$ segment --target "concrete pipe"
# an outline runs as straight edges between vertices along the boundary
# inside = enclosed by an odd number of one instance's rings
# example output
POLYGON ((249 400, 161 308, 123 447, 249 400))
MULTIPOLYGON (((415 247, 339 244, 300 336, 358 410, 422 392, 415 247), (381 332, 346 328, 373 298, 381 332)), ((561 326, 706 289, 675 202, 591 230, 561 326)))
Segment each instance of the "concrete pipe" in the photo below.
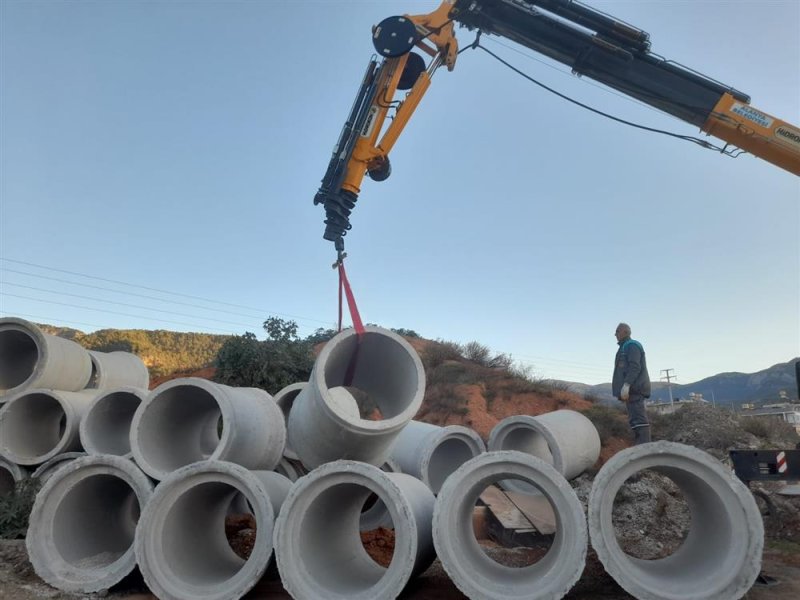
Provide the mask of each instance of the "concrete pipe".
POLYGON ((278 465, 285 445, 286 429, 280 409, 265 391, 253 388, 233 388, 197 378, 182 378, 167 382, 153 390, 139 406, 131 422, 130 440, 133 456, 143 470, 157 480, 164 479, 170 472, 188 464, 204 460, 216 460, 232 462, 250 469, 271 470, 278 465))
POLYGON ((41 486, 60 469, 66 466, 76 459, 87 456, 86 452, 67 452, 55 456, 37 467, 31 475, 31 478, 39 480, 41 486))
POLYGON ((0 455, 11 461, 21 465, 38 465, 61 453, 81 450, 79 435, 79 426, 81 419, 97 395, 97 391, 68 392, 52 390, 35 389, 15 394, 0 408, 0 455))
POLYGON ((495 599, 561 599, 580 578, 584 568, 587 549, 587 529, 582 505, 566 479, 545 461, 525 453, 500 451, 485 453, 467 462, 448 478, 437 498, 433 522, 433 532, 436 551, 444 568, 458 588, 470 598, 495 599), (557 526, 549 552, 537 562, 522 568, 514 568, 501 565, 485 554, 476 540, 473 528, 473 512, 476 502, 487 486, 511 477, 524 480, 537 488, 549 501, 555 514, 557 526))
POLYGON ((359 462, 342 460, 326 464, 316 469, 294 485, 281 511, 276 525, 275 544, 278 568, 285 588, 293 598, 307 600, 364 600, 396 598, 403 590, 410 578, 424 571, 435 558, 431 537, 431 521, 434 499, 432 492, 420 481, 408 475, 386 473, 374 466, 359 462), (371 558, 362 544, 359 523, 362 508, 366 499, 372 493, 376 493, 388 508, 395 527, 395 544, 393 556, 388 568, 382 567, 371 558))
POLYGON ((296 398, 289 416, 289 437, 291 445, 305 466, 311 469, 325 463, 339 459, 352 459, 380 466, 388 457, 391 445, 404 427, 416 413, 422 402, 425 385, 425 375, 420 359, 412 347, 400 336, 388 330, 371 326, 360 336, 350 329, 339 333, 326 344, 315 363, 309 384, 296 398), (365 395, 380 411, 383 420, 374 421, 351 416, 350 411, 342 408, 342 401, 330 389, 346 386, 357 391, 359 396, 365 395))
MULTIPOLYGON (((556 470, 569 480, 573 479, 594 465, 599 457, 601 446, 599 435, 593 423, 581 413, 570 410, 558 410, 533 417, 525 415, 511 416, 499 422, 491 432, 488 443, 488 451, 506 450, 523 452, 537 457, 554 466, 556 470)), ((531 487, 520 481, 500 482, 505 489, 525 493, 536 493, 531 487)))
POLYGON ((589 498, 588 515, 591 543, 607 572, 629 593, 642 600, 733 600, 742 597, 750 588, 759 574, 764 540, 763 522, 755 500, 745 485, 712 456, 696 448, 671 442, 660 441, 633 447, 619 452, 606 463, 595 478, 589 498), (689 532, 682 545, 671 555, 657 560, 640 560, 625 553, 619 545, 612 520, 614 499, 623 484, 632 474, 648 469, 670 478, 682 492, 689 506, 691 521, 689 532))
POLYGON ((130 429, 134 414, 146 397, 148 392, 144 389, 128 387, 109 389, 103 389, 88 409, 81 422, 79 429, 82 446, 89 454, 108 454, 122 456, 128 458, 132 456, 130 444, 130 429))
POLYGON ((8 317, 0 319, 0 402, 6 400, 9 396, 32 388, 55 389, 69 391, 80 391, 87 385, 91 374, 91 362, 88 352, 76 342, 44 333, 36 325, 19 318, 8 317))
POLYGON ((477 433, 471 429, 455 425, 443 427, 412 420, 402 431, 392 447, 391 457, 400 467, 402 471, 421 480, 437 495, 447 477, 469 460, 486 451, 485 444, 477 433))
MULTIPOLYGON (((381 527, 386 528, 393 528, 392 518, 386 506, 383 502, 377 495, 373 493, 367 499, 362 509, 360 520, 360 531, 371 531, 381 527)), ((389 473, 401 473, 402 471, 396 461, 388 459, 381 468, 382 471, 389 473)))
POLYGON ((29 473, 18 465, 0 458, 0 497, 14 492, 17 482, 27 478, 29 473))
POLYGON ((301 477, 307 474, 308 472, 299 461, 292 460, 287 458, 285 452, 284 455, 281 459, 276 467, 275 466, 274 472, 281 474, 293 482, 297 481, 301 477))
MULTIPOLYGON (((281 410, 284 416, 284 420, 288 431, 288 425, 289 415, 294 402, 301 391, 308 385, 307 382, 299 382, 287 386, 283 388, 274 396, 274 400, 281 410)), ((291 441, 288 436, 284 450, 284 457, 291 460, 299 460, 299 458, 291 446, 291 441)))
POLYGON ((149 388, 149 372, 143 361, 136 355, 128 352, 116 351, 108 353, 95 351, 89 351, 92 367, 91 376, 87 387, 91 389, 104 389, 130 387, 146 390, 149 388))
POLYGON ((26 544, 30 559, 35 571, 45 582, 63 591, 74 593, 88 593, 106 590, 120 581, 134 569, 136 562, 133 545, 136 527, 140 511, 147 503, 152 493, 152 483, 132 461, 114 456, 88 456, 76 460, 56 472, 47 482, 37 496, 31 515, 26 544))
POLYGON ((291 481, 276 473, 248 470, 238 465, 217 461, 205 461, 187 466, 175 471, 159 484, 149 504, 145 507, 136 533, 135 550, 141 572, 150 590, 160 599, 233 600, 246 594, 259 580, 266 570, 273 550, 273 531, 275 515, 289 492, 291 481), (256 539, 249 558, 245 560, 236 554, 229 544, 225 531, 225 520, 240 495, 245 497, 256 523, 256 539))

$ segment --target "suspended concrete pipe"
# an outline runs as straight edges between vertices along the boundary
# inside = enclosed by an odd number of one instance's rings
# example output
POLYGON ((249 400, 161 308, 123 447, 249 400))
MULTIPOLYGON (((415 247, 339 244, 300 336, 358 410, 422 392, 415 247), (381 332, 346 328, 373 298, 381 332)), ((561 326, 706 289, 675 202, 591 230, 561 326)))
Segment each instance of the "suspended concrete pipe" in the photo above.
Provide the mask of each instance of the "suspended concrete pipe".
POLYGON ((566 479, 551 466, 541 459, 519 452, 498 451, 485 453, 467 462, 448 478, 437 497, 433 521, 433 535, 437 554, 444 568, 459 590, 469 597, 495 600, 518 599, 561 599, 580 578, 584 568, 587 549, 587 527, 582 505, 566 479), (473 528, 473 512, 476 502, 487 486, 509 478, 519 478, 536 487, 550 503, 555 514, 557 526, 551 546, 546 555, 535 563, 523 568, 513 568, 501 565, 486 555, 478 543, 473 528))
MULTIPOLYGON (((506 450, 523 452, 539 458, 550 464, 568 480, 573 479, 592 467, 599 457, 601 446, 599 435, 595 426, 587 417, 578 412, 570 410, 558 410, 533 417, 525 415, 512 416, 502 420, 493 428, 488 441, 488 451, 506 450)), ((500 482, 505 489, 526 493, 533 492, 531 487, 519 481, 500 482)))
POLYGON ((18 465, 0 458, 0 497, 13 492, 18 482, 28 477, 28 472, 18 465))
POLYGON ((11 461, 21 465, 38 465, 61 453, 81 450, 79 435, 79 426, 81 419, 97 395, 97 391, 70 392, 51 390, 35 389, 16 394, 0 407, 0 455, 11 461))
MULTIPOLYGON (((284 387, 274 396, 274 400, 281 410, 284 416, 285 423, 288 430, 288 425, 289 415, 295 400, 301 391, 308 385, 307 382, 299 382, 284 387)), ((287 435, 287 439, 284 451, 284 457, 291 460, 299 460, 299 458, 292 448, 291 443, 287 435)))
POLYGON ((412 420, 402 431, 392 446, 391 457, 400 467, 402 471, 421 480, 437 495, 447 477, 467 461, 486 451, 485 444, 475 431, 465 427, 454 425, 443 427, 412 420))
POLYGON ((187 466, 175 471, 159 484, 149 504, 145 507, 136 532, 135 550, 141 572, 150 590, 161 600, 232 600, 242 597, 257 583, 266 570, 273 551, 273 531, 275 515, 289 492, 292 482, 275 472, 250 471, 238 465, 219 461, 206 461, 187 466), (236 554, 229 544, 225 531, 225 520, 240 495, 245 497, 256 523, 256 539, 249 558, 245 560, 236 554))
POLYGON ((31 475, 31 478, 39 480, 41 486, 60 469, 66 466, 76 459, 87 456, 86 452, 66 452, 55 456, 38 466, 31 475))
POLYGON ((92 369, 90 357, 87 351, 75 342, 44 333, 35 325, 23 319, 9 317, 0 319, 0 403, 13 394, 34 388, 53 389, 68 391, 78 391, 85 388, 90 378, 92 369))
POLYGON ((36 496, 26 540, 27 551, 35 571, 45 582, 63 591, 84 594, 108 589, 120 581, 134 569, 136 562, 133 545, 136 527, 141 509, 147 504, 152 492, 152 483, 132 461, 114 456, 88 456, 75 460, 55 473, 36 496))
POLYGON ((360 337, 354 330, 347 330, 338 334, 325 345, 314 365, 309 384, 295 399, 289 417, 288 433, 290 444, 306 467, 312 469, 325 463, 339 459, 351 459, 381 466, 389 456, 391 445, 404 427, 413 417, 421 405, 425 386, 425 375, 420 359, 410 344, 397 334, 381 328, 368 326, 360 337), (382 420, 367 420, 351 414, 339 394, 330 389, 342 387, 358 391, 357 396, 364 396, 381 411, 382 420))
POLYGON ((149 388, 149 372, 143 361, 136 355, 128 352, 116 351, 108 353, 93 351, 88 351, 92 365, 92 371, 87 387, 93 389, 102 389, 130 387, 146 390, 149 388))
POLYGON ((274 539, 278 568, 285 588, 293 598, 308 600, 364 600, 397 598, 411 578, 427 569, 435 557, 431 536, 431 524, 434 496, 426 485, 409 475, 387 473, 372 465, 348 460, 342 460, 325 464, 297 482, 292 488, 278 518, 274 539), (395 544, 393 556, 388 568, 382 567, 371 558, 362 544, 359 524, 362 508, 368 495, 376 493, 389 510, 395 528, 395 544))
POLYGON ((138 407, 131 422, 130 441, 133 458, 147 474, 158 480, 164 479, 169 473, 185 465, 204 460, 229 461, 254 470, 272 470, 279 464, 285 446, 286 430, 282 414, 270 395, 257 388, 234 388, 197 378, 182 378, 166 382, 152 391, 138 407))
POLYGON ((661 441, 633 447, 619 452, 604 465, 594 480, 588 503, 588 517, 591 543, 606 571, 629 593, 642 600, 733 600, 742 597, 751 587, 759 574, 764 540, 763 522, 757 505, 748 488, 718 461, 708 454, 696 448, 671 442, 661 441), (626 479, 645 468, 670 478, 680 489, 688 504, 691 518, 690 529, 682 545, 671 555, 657 560, 640 560, 625 553, 618 543, 612 518, 614 500, 626 479))
POLYGON ((82 446, 89 454, 108 454, 122 456, 128 458, 132 457, 130 442, 130 435, 131 425, 135 412, 146 397, 148 393, 145 389, 130 387, 121 387, 110 389, 103 389, 88 409, 81 422, 79 429, 82 446))

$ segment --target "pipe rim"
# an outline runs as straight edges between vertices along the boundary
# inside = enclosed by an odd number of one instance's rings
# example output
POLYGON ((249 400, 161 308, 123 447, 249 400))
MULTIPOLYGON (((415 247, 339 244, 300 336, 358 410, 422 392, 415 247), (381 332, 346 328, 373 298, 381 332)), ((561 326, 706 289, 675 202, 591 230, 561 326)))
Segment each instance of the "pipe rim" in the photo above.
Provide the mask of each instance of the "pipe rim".
POLYGON ((114 456, 84 456, 58 470, 46 481, 37 495, 31 512, 29 529, 26 538, 26 549, 36 574, 53 587, 73 593, 89 593, 107 589, 120 581, 136 567, 136 561, 133 538, 128 549, 118 558, 108 565, 93 569, 81 569, 65 559, 58 550, 54 538, 54 519, 45 519, 43 513, 50 502, 57 506, 73 488, 67 488, 72 483, 76 484, 96 476, 114 476, 128 485, 136 496, 140 512, 146 506, 153 490, 152 482, 129 460, 114 456), (58 553, 44 558, 39 556, 40 545, 48 553, 58 553))
POLYGON ((456 440, 465 444, 473 456, 464 463, 485 452, 486 448, 484 442, 474 430, 458 425, 452 425, 443 427, 432 435, 428 436, 421 451, 420 472, 422 476, 422 481, 437 495, 449 475, 445 477, 441 484, 434 486, 431 480, 430 467, 435 453, 439 446, 451 440, 456 440))
MULTIPOLYGON (((308 384, 308 382, 298 382, 284 387, 274 396, 274 400, 283 414, 286 426, 288 431, 288 420, 291 407, 299 394, 308 384)), ((291 448, 287 434, 286 443, 284 449, 283 456, 292 460, 300 460, 298 454, 291 448)))
POLYGON ((59 465, 62 463, 85 457, 89 454, 85 452, 67 452, 56 455, 36 468, 31 475, 31 478, 37 479, 41 479, 45 476, 43 481, 47 481, 51 477, 54 472, 53 469, 60 469, 59 465))
POLYGON ((401 347, 409 357, 418 376, 415 393, 411 400, 401 412, 393 417, 376 421, 358 418, 354 419, 342 410, 331 399, 325 370, 316 367, 317 364, 324 365, 328 362, 329 358, 338 346, 358 334, 352 329, 345 330, 339 333, 324 346, 318 357, 311 375, 311 382, 321 398, 323 409, 337 421, 343 424, 349 429, 363 433, 379 433, 393 431, 402 428, 416 415, 423 401, 425 388, 425 375, 424 368, 418 354, 408 342, 401 336, 389 330, 375 326, 365 326, 363 337, 374 335, 390 339, 401 347))
MULTIPOLYGON (((294 484, 282 507, 275 529, 275 543, 278 568, 285 587, 294 598, 334 598, 368 600, 375 598, 395 598, 401 593, 414 571, 418 548, 417 525, 412 506, 401 490, 388 474, 377 467, 366 463, 347 460, 338 460, 320 466, 294 484), (300 539, 304 521, 310 507, 326 493, 340 485, 354 485, 363 487, 376 494, 385 505, 394 523, 395 529, 395 546, 392 561, 381 577, 371 587, 355 592, 350 590, 345 594, 335 593, 316 580, 308 565, 305 554, 296 540, 300 539)), ((355 520, 356 526, 353 533, 360 540, 359 518, 355 520)), ((361 504, 356 509, 360 515, 361 504)), ((361 547, 367 557, 366 550, 361 547)))
POLYGON ((588 517, 591 542, 607 572, 628 592, 644 600, 681 599, 686 597, 686 589, 675 590, 675 578, 662 577, 657 589, 642 580, 641 575, 650 576, 647 566, 667 564, 683 554, 687 554, 710 538, 692 535, 703 515, 692 509, 692 493, 667 473, 660 473, 671 478, 684 495, 692 513, 689 531, 681 546, 673 553, 661 559, 646 561, 627 555, 619 545, 612 520, 613 503, 621 487, 630 476, 642 470, 664 468, 695 478, 702 490, 696 497, 707 498, 716 494, 721 511, 714 511, 715 516, 723 515, 732 538, 746 542, 738 553, 732 546, 718 544, 716 548, 722 557, 713 556, 717 562, 712 576, 707 569, 690 581, 684 572, 679 583, 691 587, 691 595, 698 600, 728 600, 741 597, 748 591, 759 574, 764 540, 763 522, 754 499, 747 488, 715 458, 700 449, 672 442, 659 441, 625 449, 613 456, 601 469, 594 481, 588 502, 588 517), (748 560, 748 556, 757 556, 758 560, 748 560), (731 551, 724 556, 725 549, 731 551))
MULTIPOLYGON (((94 399, 84 414, 80 422, 79 429, 80 442, 87 454, 107 454, 121 456, 125 458, 132 458, 133 455, 130 449, 130 432, 127 436, 128 448, 128 452, 121 454, 113 452, 106 448, 101 448, 95 442, 89 429, 90 426, 94 420, 98 419, 97 414, 103 404, 110 401, 110 397, 114 395, 123 394, 132 395, 139 399, 139 406, 147 399, 148 391, 128 386, 123 386, 104 390, 94 399)), ((131 418, 131 424, 136 411, 135 410, 131 418)))
POLYGON ((137 527, 134 545, 136 558, 148 587, 157 597, 190 599, 200 597, 206 600, 231 600, 243 596, 258 582, 266 570, 273 552, 274 509, 264 484, 247 469, 233 463, 209 460, 187 465, 174 471, 158 485, 150 500, 143 510, 137 527), (170 568, 159 533, 164 534, 166 524, 172 515, 175 502, 193 490, 207 483, 221 483, 235 489, 244 496, 252 509, 257 525, 256 541, 249 558, 233 576, 214 585, 198 586, 187 582, 170 568))
POLYGON ((437 553, 445 570, 461 592, 472 598, 489 598, 493 599, 516 598, 522 599, 559 598, 566 594, 578 580, 583 572, 588 544, 588 535, 583 508, 574 491, 564 477, 550 465, 535 456, 515 451, 495 451, 481 454, 463 465, 447 479, 436 500, 433 522, 433 536, 437 553), (473 508, 478 497, 489 484, 496 483, 505 478, 521 478, 536 486, 549 501, 555 512, 557 527, 551 547, 540 560, 526 567, 516 568, 503 566, 485 554, 476 540, 472 523, 473 508))
POLYGON ((22 402, 26 397, 40 395, 49 397, 56 401, 64 414, 64 430, 57 443, 48 452, 33 456, 22 456, 13 449, 9 448, 5 442, 1 442, 0 454, 8 460, 20 465, 30 466, 44 463, 62 453, 78 436, 78 429, 75 425, 77 416, 71 405, 62 398, 59 390, 37 389, 31 389, 17 393, 0 406, 0 430, 2 430, 3 421, 14 408, 17 403, 22 402), (74 430, 75 435, 70 437, 70 432, 74 430))
POLYGON ((31 373, 25 380, 11 388, 0 390, 0 404, 10 399, 11 396, 35 384, 39 379, 44 369, 49 355, 45 338, 43 332, 34 324, 26 320, 15 317, 0 318, 0 335, 6 331, 17 331, 25 334, 29 336, 35 344, 37 351, 37 360, 31 373))

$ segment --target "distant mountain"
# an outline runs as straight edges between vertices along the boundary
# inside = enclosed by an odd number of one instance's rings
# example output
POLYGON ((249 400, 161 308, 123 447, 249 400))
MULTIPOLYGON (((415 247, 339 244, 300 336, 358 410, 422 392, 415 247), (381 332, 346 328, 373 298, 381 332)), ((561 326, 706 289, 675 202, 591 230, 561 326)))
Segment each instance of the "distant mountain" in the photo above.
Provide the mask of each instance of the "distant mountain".
POLYGON ((131 352, 139 356, 148 367, 152 377, 157 377, 173 373, 200 369, 210 366, 216 357, 221 346, 231 336, 200 333, 188 333, 159 330, 128 330, 106 329, 87 334, 78 330, 42 324, 37 324, 44 332, 73 340, 88 349, 106 352, 117 351, 131 352))
MULTIPOLYGON (((785 363, 777 364, 758 372, 749 374, 736 372, 721 373, 689 384, 672 384, 673 399, 687 399, 690 393, 702 395, 703 399, 721 405, 733 405, 737 407, 743 403, 753 403, 760 404, 781 401, 781 394, 785 393, 788 401, 798 401, 798 384, 795 373, 796 365, 800 358, 795 358, 785 363)), ((566 382, 571 390, 586 395, 593 396, 603 403, 610 403, 616 401, 611 394, 611 383, 592 385, 573 382, 566 382)), ((657 402, 669 402, 669 388, 665 382, 652 382, 652 392, 651 399, 657 402)))

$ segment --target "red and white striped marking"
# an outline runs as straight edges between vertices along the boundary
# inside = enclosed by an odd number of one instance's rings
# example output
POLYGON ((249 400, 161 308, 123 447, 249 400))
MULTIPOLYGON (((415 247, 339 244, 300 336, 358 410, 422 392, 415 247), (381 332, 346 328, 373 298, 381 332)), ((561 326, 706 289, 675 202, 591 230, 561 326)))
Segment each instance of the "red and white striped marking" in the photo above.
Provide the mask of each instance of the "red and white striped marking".
POLYGON ((787 469, 786 456, 785 452, 782 451, 777 454, 777 464, 779 473, 785 473, 787 469))

